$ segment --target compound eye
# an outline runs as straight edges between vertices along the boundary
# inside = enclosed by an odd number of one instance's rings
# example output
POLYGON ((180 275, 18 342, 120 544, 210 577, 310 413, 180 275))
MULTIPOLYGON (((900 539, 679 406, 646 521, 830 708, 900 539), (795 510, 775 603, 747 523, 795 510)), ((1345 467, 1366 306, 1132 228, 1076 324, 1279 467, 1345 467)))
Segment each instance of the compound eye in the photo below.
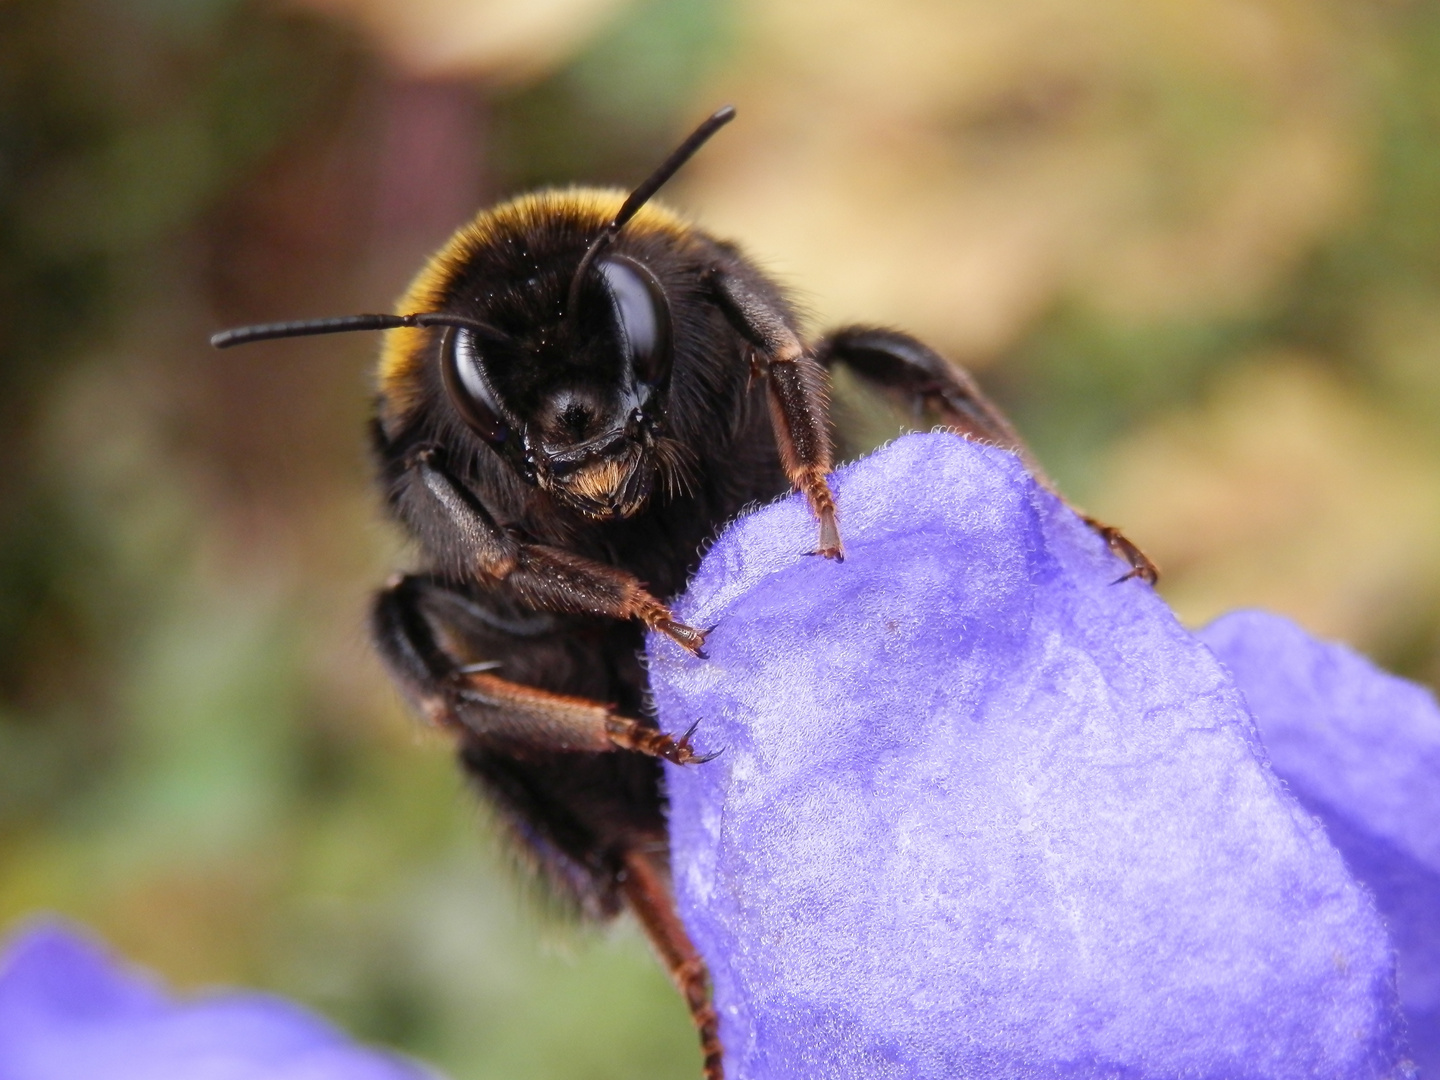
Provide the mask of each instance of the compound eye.
POLYGON ((597 267, 610 295, 621 343, 637 379, 652 386, 660 386, 668 380, 671 363, 671 328, 669 306, 663 289, 652 273, 641 264, 623 256, 610 256, 600 261, 597 267))
POLYGON ((488 442, 494 444, 504 443, 510 430, 502 418, 502 411, 483 371, 479 349, 471 332, 460 328, 449 328, 442 341, 442 377, 445 388, 453 404, 467 425, 488 442))

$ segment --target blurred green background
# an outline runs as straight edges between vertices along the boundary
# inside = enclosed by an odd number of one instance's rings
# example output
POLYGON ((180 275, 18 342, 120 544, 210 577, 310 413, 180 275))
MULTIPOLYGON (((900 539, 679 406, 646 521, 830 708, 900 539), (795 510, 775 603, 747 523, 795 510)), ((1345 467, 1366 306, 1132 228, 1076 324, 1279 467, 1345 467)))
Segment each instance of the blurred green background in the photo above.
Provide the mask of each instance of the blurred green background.
MULTIPOLYGON (((1238 605, 1266 605, 1432 685, 1440 671, 1440 4, 1407 0, 1077 0, 833 2, 814 0, 0 0, 0 909, 0 925, 46 910, 79 918, 185 987, 232 982, 277 990, 320 1008, 362 1036, 421 1054, 458 1080, 698 1076, 698 1055, 685 1013, 632 927, 588 931, 548 916, 511 871, 440 744, 406 717, 364 640, 367 594, 410 555, 378 514, 363 443, 375 341, 358 335, 211 353, 206 334, 235 323, 387 308, 427 253, 479 206, 537 183, 635 182, 696 119, 726 100, 742 115, 667 192, 669 200, 746 247, 796 290, 817 326, 862 319, 908 327, 980 372, 1072 497, 1127 530, 1164 568, 1163 592, 1191 624, 1238 605)), ((847 422, 874 443, 892 434, 891 420, 840 386, 847 422)))

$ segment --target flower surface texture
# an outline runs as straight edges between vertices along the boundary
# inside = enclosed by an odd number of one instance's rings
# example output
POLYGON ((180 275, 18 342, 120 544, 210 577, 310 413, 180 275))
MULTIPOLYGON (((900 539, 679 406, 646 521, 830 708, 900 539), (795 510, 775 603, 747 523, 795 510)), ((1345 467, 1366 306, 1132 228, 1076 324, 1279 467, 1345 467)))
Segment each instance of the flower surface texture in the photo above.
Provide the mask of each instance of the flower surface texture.
POLYGON ((304 1010, 276 998, 250 993, 221 993, 186 1002, 175 1002, 151 976, 119 966, 104 949, 77 933, 54 924, 41 924, 17 936, 0 962, 0 1080, 376 1080, 434 1080, 434 1076, 399 1059, 352 1044, 334 1028, 304 1010))
POLYGON ((939 434, 907 437, 835 476, 847 561, 810 558, 816 526, 798 498, 770 505, 733 526, 709 553, 678 610, 691 625, 714 626, 704 662, 652 641, 651 673, 662 726, 681 731, 698 720, 700 749, 723 752, 707 765, 668 769, 677 898, 711 970, 731 1080, 1058 1078, 1230 1080, 1409 1077, 1436 1055, 1439 966, 1440 798, 1435 794, 1440 715, 1431 696, 1269 615, 1239 613, 1192 636, 1145 583, 1115 580, 1126 570, 1102 541, 1003 452, 939 434))

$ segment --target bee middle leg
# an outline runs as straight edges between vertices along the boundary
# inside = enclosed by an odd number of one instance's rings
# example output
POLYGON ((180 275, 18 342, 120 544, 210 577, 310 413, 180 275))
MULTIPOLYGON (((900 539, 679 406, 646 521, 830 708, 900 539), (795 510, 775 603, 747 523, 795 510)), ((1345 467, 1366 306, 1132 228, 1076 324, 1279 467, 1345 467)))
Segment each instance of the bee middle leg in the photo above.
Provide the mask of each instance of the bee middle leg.
POLYGON ((928 406, 938 411, 944 425, 954 428, 967 438, 1013 452, 1040 483, 1063 500, 1083 519, 1131 569, 1119 581, 1137 577, 1154 585, 1159 570, 1143 551, 1118 530, 1080 511, 1061 496, 1027 445, 1000 409, 986 397, 970 374, 917 340, 898 331, 867 327, 848 327, 830 333, 815 347, 816 360, 828 369, 840 363, 865 380, 882 388, 891 396, 921 408, 928 406))
POLYGON ((722 1052, 706 967, 676 913, 664 851, 664 814, 655 757, 686 765, 705 761, 690 746, 689 733, 677 739, 595 700, 608 689, 621 691, 641 678, 639 671, 609 671, 613 661, 563 619, 510 602, 502 594, 472 594, 425 574, 398 578, 376 597, 371 626, 383 657, 410 699, 437 725, 454 733, 466 771, 509 823, 520 852, 560 896, 573 901, 581 912, 604 920, 627 905, 638 919, 689 1009, 700 1036, 706 1080, 723 1080, 722 1052), (476 657, 500 657, 499 668, 476 657), (596 697, 564 692, 561 688, 584 690, 596 697))
MULTIPOLYGON (((521 679, 497 674, 495 662, 471 662, 455 653, 464 647, 468 624, 486 623, 482 630, 495 630, 493 613, 474 600, 424 575, 402 577, 377 596, 372 616, 373 635, 387 666, 417 708, 437 727, 523 753, 602 753, 623 749, 685 765, 709 760, 692 749, 689 732, 676 738, 594 699, 534 686, 521 679)), ((543 625, 544 615, 529 615, 531 628, 543 625)), ((544 650, 543 642, 530 651, 544 650)))

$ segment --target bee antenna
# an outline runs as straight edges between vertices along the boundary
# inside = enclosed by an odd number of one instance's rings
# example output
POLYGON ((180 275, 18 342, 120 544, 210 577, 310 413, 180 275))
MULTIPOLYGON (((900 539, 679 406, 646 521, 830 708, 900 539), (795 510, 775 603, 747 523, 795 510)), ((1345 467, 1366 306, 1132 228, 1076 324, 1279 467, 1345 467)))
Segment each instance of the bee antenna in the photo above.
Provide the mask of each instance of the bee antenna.
POLYGON ((580 290, 585 277, 595 260, 611 243, 628 222, 683 165, 720 129, 734 119, 736 111, 733 106, 727 105, 720 108, 699 125, 664 161, 651 175, 630 193, 614 217, 587 248, 572 279, 565 309, 567 316, 576 309, 580 290))
POLYGON ((262 324, 229 329, 212 335, 210 345, 220 349, 264 340, 361 331, 372 331, 411 327, 445 326, 463 328, 489 341, 510 342, 509 337, 489 324, 459 316, 442 313, 413 313, 404 315, 364 314, 262 324))

